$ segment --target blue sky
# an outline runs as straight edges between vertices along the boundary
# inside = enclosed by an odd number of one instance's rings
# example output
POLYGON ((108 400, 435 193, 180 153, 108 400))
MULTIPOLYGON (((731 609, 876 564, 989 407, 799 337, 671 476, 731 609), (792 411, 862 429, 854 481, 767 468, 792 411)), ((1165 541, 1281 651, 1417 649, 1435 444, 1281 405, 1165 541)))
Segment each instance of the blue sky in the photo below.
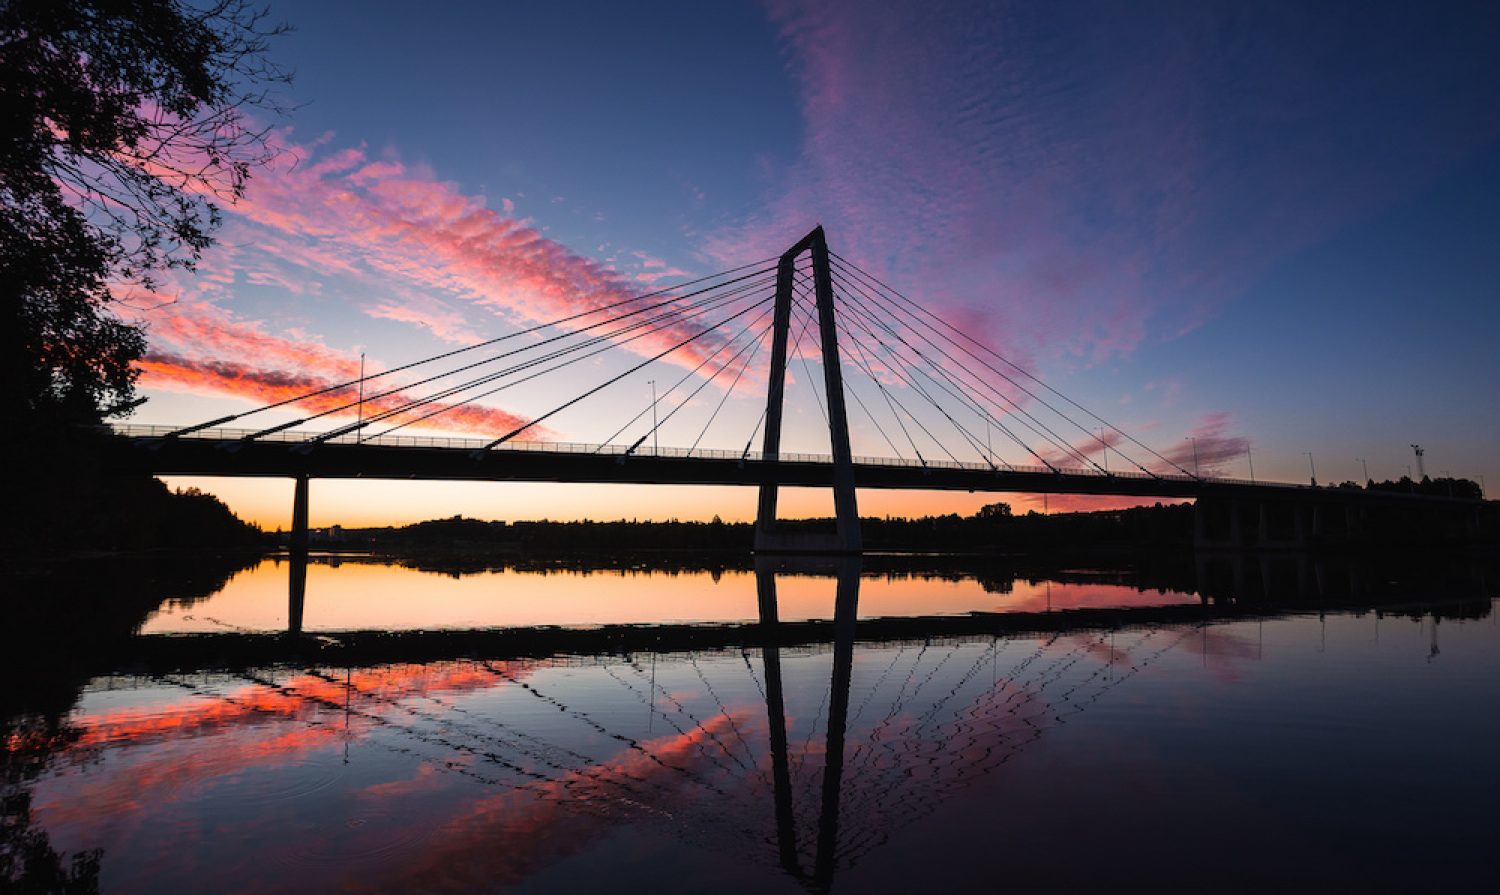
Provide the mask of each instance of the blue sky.
MULTIPOLYGON (((1323 480, 1358 477, 1361 456, 1376 478, 1404 474, 1412 441, 1425 444, 1429 471, 1500 480, 1500 362, 1497 358, 1500 208, 1500 13, 1485 4, 872 4, 777 2, 761 4, 353 4, 308 2, 273 9, 297 29, 273 50, 298 76, 290 96, 302 105, 277 131, 284 161, 258 175, 197 277, 174 281, 176 303, 151 316, 153 355, 142 382, 151 400, 137 421, 188 423, 251 406, 277 381, 338 382, 363 353, 379 369, 509 330, 619 288, 639 289, 777 253, 821 222, 835 249, 955 321, 1163 453, 1181 460, 1193 435, 1215 471, 1243 476, 1249 446, 1260 478, 1305 480, 1309 450, 1323 480)), ((619 515, 641 497, 495 485, 468 491, 379 492, 389 518, 619 515)), ((664 514, 745 516, 751 496, 684 491, 662 505, 664 514)), ((240 510, 273 525, 281 493, 240 483, 211 483, 240 510)), ((329 485, 324 521, 365 520, 370 493, 329 485)), ((876 511, 966 509, 976 501, 919 495, 869 504, 876 511)), ((496 420, 544 406, 546 394, 495 405, 496 420)), ((586 421, 562 420, 557 438, 597 437, 586 421)), ((789 434, 814 449, 820 433, 809 423, 789 434)))

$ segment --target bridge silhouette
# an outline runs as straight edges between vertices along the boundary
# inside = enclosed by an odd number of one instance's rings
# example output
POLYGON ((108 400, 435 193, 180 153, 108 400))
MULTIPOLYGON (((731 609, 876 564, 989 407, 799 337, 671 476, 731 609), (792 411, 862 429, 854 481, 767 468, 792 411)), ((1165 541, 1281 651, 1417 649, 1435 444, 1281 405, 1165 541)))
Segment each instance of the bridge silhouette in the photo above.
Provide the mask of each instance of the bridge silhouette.
POLYGON ((1372 490, 1335 488, 1204 475, 1194 449, 1193 468, 1151 447, 828 248, 821 226, 780 256, 653 292, 631 294, 489 340, 189 426, 117 426, 112 462, 118 470, 164 475, 275 476, 295 478, 292 551, 305 557, 310 478, 360 478, 755 486, 760 490, 755 540, 757 552, 859 553, 862 547, 857 502, 858 488, 1152 497, 1195 500, 1200 547, 1301 547, 1317 539, 1359 540, 1371 513, 1418 513, 1477 530, 1480 501, 1372 490), (781 450, 788 366, 798 360, 830 439, 826 455, 781 450), (835 533, 786 532, 776 524, 781 486, 830 487, 835 505, 835 533), (740 450, 703 447, 710 431, 744 431, 747 418, 722 412, 768 341, 766 402, 740 450), (551 440, 545 423, 558 418, 626 421, 597 444, 551 440), (642 408, 620 405, 620 383, 683 369, 674 384, 642 408), (394 433, 413 427, 474 426, 476 420, 498 428, 489 438, 428 437, 394 433), (659 446, 662 427, 711 409, 690 446, 659 446), (535 404, 541 391, 548 404, 524 416, 497 411, 483 400, 528 383, 537 385, 510 394, 521 404, 535 404), (864 437, 889 449, 890 455, 853 454, 848 400, 862 412, 864 437), (233 427, 253 416, 273 413, 292 418, 259 428, 233 427), (602 381, 577 379, 586 361, 592 371, 613 363, 602 381), (698 397, 711 385, 723 391, 716 402, 698 397), (802 349, 809 331, 818 341, 802 349))

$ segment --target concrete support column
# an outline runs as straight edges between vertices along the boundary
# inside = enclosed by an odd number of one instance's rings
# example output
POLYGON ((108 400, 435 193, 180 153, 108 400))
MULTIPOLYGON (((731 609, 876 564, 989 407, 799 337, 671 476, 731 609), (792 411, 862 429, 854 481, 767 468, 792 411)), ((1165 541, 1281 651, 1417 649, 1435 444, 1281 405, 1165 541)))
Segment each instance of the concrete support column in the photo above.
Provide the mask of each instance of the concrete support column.
POLYGON ((301 634, 305 600, 309 537, 309 478, 305 473, 296 477, 295 482, 292 527, 289 545, 289 595, 288 634, 293 635, 301 634))
POLYGON ((1193 514, 1194 526, 1194 542, 1196 548, 1204 548, 1210 546, 1208 515, 1208 511, 1205 505, 1205 500, 1201 498, 1194 502, 1193 514))

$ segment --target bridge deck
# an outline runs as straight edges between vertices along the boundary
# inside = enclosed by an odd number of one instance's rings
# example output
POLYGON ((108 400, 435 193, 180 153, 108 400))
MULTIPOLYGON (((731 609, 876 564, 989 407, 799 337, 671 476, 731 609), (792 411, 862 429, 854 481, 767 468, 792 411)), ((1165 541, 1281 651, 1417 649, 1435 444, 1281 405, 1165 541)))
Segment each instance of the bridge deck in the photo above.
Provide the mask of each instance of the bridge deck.
MULTIPOLYGON (((307 435, 280 434, 247 441, 248 431, 204 430, 185 437, 165 438, 170 427, 118 427, 113 463, 116 470, 161 475, 241 476, 392 479, 757 486, 766 480, 774 462, 778 481, 784 485, 829 487, 834 470, 829 456, 785 453, 772 462, 756 452, 669 449, 629 455, 623 446, 549 442, 513 442, 485 452, 482 439, 389 437, 356 441, 351 435, 310 445, 307 435)), ((1385 492, 1345 491, 1282 483, 1256 483, 1230 479, 1070 469, 1055 472, 1044 467, 991 466, 981 463, 929 462, 925 466, 888 458, 855 457, 855 483, 860 488, 1075 494, 1168 498, 1224 497, 1358 500, 1405 503, 1413 500, 1451 502, 1445 498, 1385 492)))

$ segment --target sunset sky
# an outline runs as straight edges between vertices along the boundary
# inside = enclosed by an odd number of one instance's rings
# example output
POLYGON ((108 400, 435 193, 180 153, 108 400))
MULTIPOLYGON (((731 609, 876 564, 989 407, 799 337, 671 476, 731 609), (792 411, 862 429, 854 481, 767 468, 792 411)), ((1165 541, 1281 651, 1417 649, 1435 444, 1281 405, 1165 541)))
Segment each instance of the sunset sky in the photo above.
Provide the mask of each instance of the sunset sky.
MULTIPOLYGON (((257 173, 195 275, 173 278, 165 306, 143 311, 152 345, 141 383, 150 400, 130 422, 186 425, 253 408, 295 386, 335 382, 399 365, 612 300, 777 255, 821 222, 833 248, 1179 463, 1197 446, 1206 471, 1245 478, 1251 450, 1258 478, 1306 482, 1311 452, 1319 481, 1393 477, 1406 474, 1414 442, 1425 446, 1427 472, 1500 481, 1500 56, 1500 8, 1488 4, 884 3, 767 1, 763 3, 297 3, 272 6, 296 30, 272 50, 297 76, 288 98, 302 105, 273 134, 281 158, 257 173)), ((754 492, 729 489, 315 481, 312 524, 388 524, 459 514, 484 518, 751 517, 754 492)), ((447 432, 490 435, 581 392, 588 375, 496 396, 447 432)), ((242 516, 273 528, 290 520, 290 481, 171 479, 218 493, 242 516)), ((864 514, 971 511, 994 495, 860 494, 864 514)), ((764 404, 764 384, 736 391, 703 446, 741 449, 764 404)), ((794 365, 786 449, 826 450, 826 431, 794 365)), ((664 386, 692 366, 661 364, 604 395, 622 423, 650 404, 649 378, 664 386)), ((609 413, 583 410, 548 421, 549 439, 597 442, 616 429, 609 413)), ((687 447, 698 431, 685 421, 660 431, 661 446, 687 447)), ((826 511, 822 494, 791 498, 786 513, 826 511)), ((855 453, 889 454, 870 432, 855 428, 855 453)), ((723 392, 717 381, 698 397, 711 406, 723 392)))

